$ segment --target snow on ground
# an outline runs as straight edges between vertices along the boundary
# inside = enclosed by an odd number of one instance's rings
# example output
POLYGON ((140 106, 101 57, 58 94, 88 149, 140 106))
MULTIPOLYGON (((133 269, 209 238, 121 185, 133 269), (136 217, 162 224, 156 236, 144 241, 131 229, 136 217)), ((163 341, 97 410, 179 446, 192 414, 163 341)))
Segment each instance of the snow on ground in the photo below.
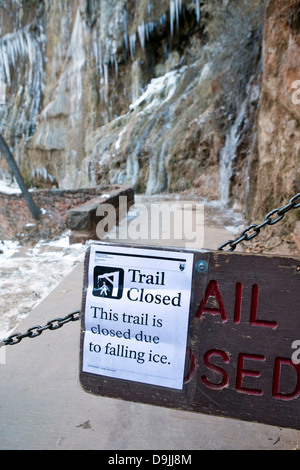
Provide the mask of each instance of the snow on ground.
POLYGON ((0 180, 0 192, 6 194, 17 194, 21 192, 17 184, 15 183, 9 183, 8 181, 4 180, 0 180))
MULTIPOLYGON (((0 192, 6 194, 21 194, 21 191, 19 186, 17 182, 16 182, 14 178, 13 181, 11 181, 7 179, 0 179, 0 192)), ((34 190, 34 188, 28 188, 29 192, 35 191, 34 190)), ((0 176, 1 178, 1 174, 0 176)))
MULTIPOLYGON (((9 240, 0 242, 0 340, 8 337, 24 318, 61 282, 63 278, 71 272, 77 264, 84 260, 85 246, 80 244, 69 245, 69 235, 66 231, 58 240, 49 242, 41 241, 33 247, 19 245, 18 243, 9 240)), ((240 215, 231 210, 224 210, 218 201, 212 202, 205 201, 206 212, 205 217, 205 225, 212 227, 226 227, 229 231, 233 232, 240 228, 241 219, 240 215)), ((128 219, 135 218, 139 213, 142 204, 186 201, 179 196, 170 195, 155 197, 143 196, 136 196, 136 205, 128 215, 128 219)), ((58 312, 53 312, 55 318, 58 312)), ((194 198, 197 203, 198 198, 194 198)))
MULTIPOLYGON (((76 265, 84 259, 85 246, 80 244, 72 245, 69 246, 69 239, 67 231, 62 237, 55 241, 46 243, 41 241, 33 247, 24 247, 15 242, 9 241, 0 242, 0 339, 6 338, 30 312, 36 306, 56 287, 61 280, 73 270, 76 265)), ((54 318, 58 313, 54 312, 54 318)))

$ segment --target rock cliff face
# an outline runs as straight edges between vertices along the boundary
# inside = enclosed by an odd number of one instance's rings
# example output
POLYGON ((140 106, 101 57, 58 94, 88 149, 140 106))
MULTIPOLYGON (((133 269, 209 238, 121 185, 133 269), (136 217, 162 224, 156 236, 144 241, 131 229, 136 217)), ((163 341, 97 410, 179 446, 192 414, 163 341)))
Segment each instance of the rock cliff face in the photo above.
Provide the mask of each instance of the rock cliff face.
POLYGON ((1 5, 0 78, 6 85, 6 106, 0 106, 1 129, 15 153, 26 179, 39 187, 55 185, 64 189, 108 183, 117 184, 133 184, 138 192, 149 194, 190 190, 208 199, 215 199, 243 210, 249 218, 259 217, 299 191, 299 103, 294 103, 298 96, 295 81, 299 80, 300 27, 299 2, 295 0, 161 0, 56 0, 11 2, 9 14, 1 5))
MULTIPOLYGON (((300 2, 293 0, 283 1, 273 0, 268 3, 265 14, 264 31, 264 49, 261 97, 257 122, 257 149, 252 181, 251 199, 249 200, 250 214, 254 217, 254 210, 258 216, 288 200, 290 196, 300 192, 300 104, 299 96, 300 82, 300 2)), ((293 215, 290 219, 293 224, 297 213, 293 215)))

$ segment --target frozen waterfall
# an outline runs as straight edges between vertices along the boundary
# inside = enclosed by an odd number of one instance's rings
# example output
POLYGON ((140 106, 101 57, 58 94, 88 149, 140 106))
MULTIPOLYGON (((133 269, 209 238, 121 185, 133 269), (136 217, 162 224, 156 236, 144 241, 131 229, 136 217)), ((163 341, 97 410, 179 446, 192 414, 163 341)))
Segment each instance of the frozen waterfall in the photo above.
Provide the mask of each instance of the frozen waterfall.
POLYGON ((220 167, 219 171, 220 179, 220 200, 222 204, 226 205, 229 203, 230 189, 230 183, 232 175, 232 164, 235 159, 237 155, 237 149, 241 133, 240 132, 241 126, 246 116, 246 110, 247 100, 245 100, 240 106, 235 120, 227 135, 225 145, 221 153, 220 158, 220 167))
MULTIPOLYGON (((18 109, 19 115, 15 120, 18 124, 19 128, 18 134, 21 134, 25 138, 31 135, 34 131, 36 123, 36 119, 39 113, 42 94, 44 63, 43 65, 44 49, 46 39, 41 24, 31 24, 13 33, 6 34, 0 40, 0 81, 3 87, 12 87, 13 91, 17 97, 23 97, 23 105, 18 109)), ((2 109, 0 117, 2 127, 4 121, 7 126, 6 109, 2 109)))

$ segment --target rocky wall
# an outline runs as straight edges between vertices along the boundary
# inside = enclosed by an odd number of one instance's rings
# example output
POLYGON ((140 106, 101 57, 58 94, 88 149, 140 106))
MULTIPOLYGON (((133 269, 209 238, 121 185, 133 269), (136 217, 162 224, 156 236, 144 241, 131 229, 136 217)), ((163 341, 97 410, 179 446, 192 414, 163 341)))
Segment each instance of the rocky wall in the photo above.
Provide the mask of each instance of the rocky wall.
MULTIPOLYGON (((39 114, 31 122, 31 132, 17 156, 25 179, 38 187, 54 185, 63 188, 85 187, 106 182, 113 184, 132 184, 138 192, 153 194, 166 191, 196 190, 204 197, 217 200, 223 192, 224 183, 232 177, 231 162, 236 156, 237 143, 231 144, 229 134, 235 123, 239 108, 247 93, 252 96, 252 108, 257 106, 259 94, 251 91, 254 86, 260 55, 264 0, 243 1, 223 0, 158 0, 148 1, 102 0, 78 1, 44 0, 30 25, 40 32, 40 42, 35 38, 36 50, 41 43, 44 61, 38 73, 42 76, 42 96, 39 102, 39 114), (229 173, 219 172, 222 154, 225 168, 229 157, 229 173)), ((22 0, 23 10, 29 7, 28 1, 22 0)), ((15 68, 10 64, 12 76, 16 80, 15 68)), ((18 110, 24 105, 25 96, 20 100, 18 110)), ((5 46, 12 47, 6 34, 5 46)), ((252 117, 251 113, 248 124, 251 128, 252 117)), ((13 141, 15 150, 20 147, 13 141)), ((9 128, 4 134, 8 138, 9 128)), ((10 100, 15 101, 15 93, 10 100)))
MULTIPOLYGON (((300 2, 293 0, 282 1, 278 0, 269 0, 265 13, 264 30, 264 48, 262 86, 261 98, 257 122, 257 153, 255 167, 255 172, 253 172, 251 198, 249 202, 249 215, 251 219, 261 217, 269 211, 283 204, 287 203, 292 196, 300 192, 300 103, 297 92, 300 87, 300 2)), ((296 220, 300 219, 299 210, 288 216, 280 231, 293 229, 296 220)))
MULTIPOLYGON (((9 63, 0 67, 2 78, 6 80, 9 68, 11 83, 7 90, 7 107, 0 107, 1 129, 15 154, 27 182, 41 188, 54 186, 67 189, 108 184, 130 184, 139 192, 150 194, 189 191, 207 199, 214 200, 242 211, 249 222, 259 219, 276 206, 283 204, 299 190, 299 84, 292 88, 299 79, 299 0, 293 0, 140 0, 73 0, 20 1, 21 9, 11 0, 11 16, 0 10, 6 23, 0 44, 8 53, 9 63), (38 73, 34 81, 32 72, 35 67, 38 73)), ((298 215, 287 216, 287 230, 291 230, 298 215)))

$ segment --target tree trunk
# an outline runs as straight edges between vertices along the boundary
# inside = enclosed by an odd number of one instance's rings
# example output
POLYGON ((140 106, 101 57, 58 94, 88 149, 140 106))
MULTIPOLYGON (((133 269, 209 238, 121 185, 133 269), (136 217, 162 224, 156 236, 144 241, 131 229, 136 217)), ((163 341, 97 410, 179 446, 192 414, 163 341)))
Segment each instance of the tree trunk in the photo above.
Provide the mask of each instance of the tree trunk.
POLYGON ((33 217, 37 220, 39 220, 41 216, 41 211, 36 205, 31 196, 25 184, 16 162, 5 141, 2 135, 0 133, 0 150, 5 157, 12 171, 21 190, 28 207, 33 217))

